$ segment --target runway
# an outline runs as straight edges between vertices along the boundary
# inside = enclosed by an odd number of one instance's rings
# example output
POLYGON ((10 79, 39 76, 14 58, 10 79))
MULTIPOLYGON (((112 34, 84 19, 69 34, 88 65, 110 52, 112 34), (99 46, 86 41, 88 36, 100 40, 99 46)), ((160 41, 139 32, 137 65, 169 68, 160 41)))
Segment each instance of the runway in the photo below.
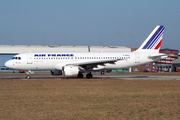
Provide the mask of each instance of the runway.
MULTIPOLYGON (((170 73, 164 73, 148 74, 144 73, 130 74, 132 73, 124 74, 108 73, 104 75, 100 75, 99 73, 95 73, 94 75, 93 73, 93 78, 91 79, 113 79, 130 80, 180 80, 180 74, 170 73)), ((45 73, 36 73, 31 75, 31 79, 30 80, 39 80, 56 79, 79 79, 75 76, 71 77, 61 76, 53 76, 49 73, 47 72, 45 73)), ((26 74, 24 73, 0 73, 0 80, 27 80, 29 79, 26 79, 26 74)), ((85 77, 82 79, 86 79, 85 77)))
POLYGON ((101 78, 114 79, 118 79, 133 80, 140 80, 138 79, 147 80, 180 80, 180 76, 138 76, 135 75, 131 76, 98 76, 93 78, 97 79, 101 78))

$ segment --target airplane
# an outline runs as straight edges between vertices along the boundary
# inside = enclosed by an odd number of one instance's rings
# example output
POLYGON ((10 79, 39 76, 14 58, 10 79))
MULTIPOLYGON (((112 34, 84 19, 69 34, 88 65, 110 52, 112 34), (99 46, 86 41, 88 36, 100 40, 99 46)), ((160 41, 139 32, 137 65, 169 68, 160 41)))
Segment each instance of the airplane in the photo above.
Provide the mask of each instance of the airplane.
POLYGON ((159 53, 159 51, 161 44, 165 27, 161 25, 162 26, 156 26, 149 36, 148 36, 142 44, 136 51, 130 52, 35 52, 21 53, 16 55, 5 63, 5 66, 11 69, 20 70, 26 70, 27 75, 26 78, 29 79, 32 77, 30 75, 32 70, 38 70, 42 71, 43 70, 50 70, 52 75, 76 76, 79 78, 83 78, 84 77, 83 73, 87 73, 85 78, 92 78, 93 76, 90 71, 105 70, 111 70, 127 68, 129 67, 141 65, 147 63, 153 62, 167 57, 167 55, 165 54, 159 53))

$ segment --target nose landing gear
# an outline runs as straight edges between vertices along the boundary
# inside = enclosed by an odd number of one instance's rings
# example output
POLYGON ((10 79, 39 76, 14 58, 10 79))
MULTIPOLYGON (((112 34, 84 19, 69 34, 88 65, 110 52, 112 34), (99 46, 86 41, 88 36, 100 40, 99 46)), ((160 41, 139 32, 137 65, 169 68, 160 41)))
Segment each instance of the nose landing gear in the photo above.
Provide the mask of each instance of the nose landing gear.
POLYGON ((26 78, 29 79, 32 77, 29 75, 27 75, 26 78))
POLYGON ((29 70, 25 73, 27 74, 26 78, 29 79, 31 79, 30 73, 32 72, 29 70))

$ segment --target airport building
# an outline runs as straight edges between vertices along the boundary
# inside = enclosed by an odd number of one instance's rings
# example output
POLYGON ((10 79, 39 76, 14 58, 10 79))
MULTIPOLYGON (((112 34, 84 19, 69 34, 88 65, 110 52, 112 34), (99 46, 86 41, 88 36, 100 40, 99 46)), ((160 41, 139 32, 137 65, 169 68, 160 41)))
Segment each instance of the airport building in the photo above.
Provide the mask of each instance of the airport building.
POLYGON ((155 69, 153 69, 154 63, 148 63, 146 64, 137 66, 131 67, 131 72, 151 72, 155 69))
POLYGON ((172 63, 172 71, 175 72, 180 72, 180 58, 173 60, 172 63))
POLYGON ((172 64, 174 60, 178 59, 179 55, 179 50, 170 49, 168 48, 164 48, 166 49, 162 49, 161 48, 160 53, 163 53, 167 55, 168 57, 164 59, 158 60, 160 61, 155 62, 154 69, 157 69, 158 71, 173 72, 174 72, 174 70, 172 64))

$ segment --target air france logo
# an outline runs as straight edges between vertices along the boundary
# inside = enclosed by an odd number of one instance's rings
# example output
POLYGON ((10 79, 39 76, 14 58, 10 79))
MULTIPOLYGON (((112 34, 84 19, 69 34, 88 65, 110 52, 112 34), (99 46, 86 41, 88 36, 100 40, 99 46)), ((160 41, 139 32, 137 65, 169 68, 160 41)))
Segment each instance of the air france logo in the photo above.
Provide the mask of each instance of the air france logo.
POLYGON ((34 54, 34 57, 73 57, 75 55, 73 54, 34 54))

